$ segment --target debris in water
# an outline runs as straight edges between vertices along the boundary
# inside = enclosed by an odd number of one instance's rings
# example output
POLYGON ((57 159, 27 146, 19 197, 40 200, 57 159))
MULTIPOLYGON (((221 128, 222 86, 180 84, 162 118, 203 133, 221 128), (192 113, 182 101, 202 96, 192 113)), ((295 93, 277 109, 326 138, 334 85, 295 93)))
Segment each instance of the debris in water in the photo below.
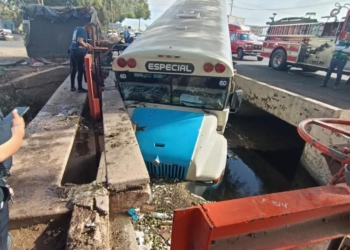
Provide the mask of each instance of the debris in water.
POLYGON ((145 204, 141 206, 140 211, 142 213, 151 213, 156 211, 157 207, 153 205, 151 205, 145 204))
POLYGON ((39 67, 44 66, 44 63, 40 62, 36 62, 31 65, 34 67, 39 67))
POLYGON ((171 217, 164 213, 153 212, 150 214, 153 218, 162 219, 170 219, 171 217))
POLYGON ((197 198, 200 199, 204 200, 204 201, 206 200, 202 197, 195 194, 191 193, 192 196, 197 198))
MULTIPOLYGON (((153 177, 151 187, 153 199, 151 204, 144 205, 140 208, 140 212, 138 214, 140 220, 132 222, 135 230, 144 233, 144 245, 139 245, 139 249, 146 250, 165 250, 170 249, 171 240, 172 220, 173 211, 177 208, 186 208, 195 205, 210 203, 199 196, 194 196, 187 190, 187 182, 178 182, 180 180, 156 178, 153 177)), ((141 243, 139 239, 137 241, 141 243)))
POLYGON ((132 208, 127 211, 128 215, 130 215, 134 221, 138 221, 139 220, 136 210, 133 208, 132 208))
POLYGON ((232 158, 234 155, 233 151, 230 149, 228 149, 227 152, 227 156, 230 158, 232 158))

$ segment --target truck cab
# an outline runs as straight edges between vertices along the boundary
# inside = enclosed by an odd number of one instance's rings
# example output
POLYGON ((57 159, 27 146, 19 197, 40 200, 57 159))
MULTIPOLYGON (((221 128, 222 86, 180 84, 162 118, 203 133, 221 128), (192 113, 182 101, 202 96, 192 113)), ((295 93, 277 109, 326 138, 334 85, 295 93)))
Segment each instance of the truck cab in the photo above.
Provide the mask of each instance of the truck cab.
POLYGON ((229 26, 231 49, 232 54, 237 54, 237 58, 240 60, 243 60, 244 56, 256 56, 258 61, 264 60, 262 59, 264 58, 260 56, 261 51, 263 43, 263 42, 259 41, 257 36, 252 33, 251 32, 249 28, 238 24, 232 23, 230 23, 229 26))

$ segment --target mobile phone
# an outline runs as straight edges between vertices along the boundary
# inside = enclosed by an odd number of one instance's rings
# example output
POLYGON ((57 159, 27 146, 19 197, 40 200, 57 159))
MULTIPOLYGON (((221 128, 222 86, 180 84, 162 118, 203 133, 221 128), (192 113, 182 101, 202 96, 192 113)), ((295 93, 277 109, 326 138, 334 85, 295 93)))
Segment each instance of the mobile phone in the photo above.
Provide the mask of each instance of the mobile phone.
MULTIPOLYGON (((25 113, 29 110, 29 107, 17 107, 14 109, 17 109, 19 116, 23 117, 25 113)), ((13 119, 13 117, 12 112, 6 116, 3 120, 2 122, 3 124, 7 123, 11 123, 13 119)))

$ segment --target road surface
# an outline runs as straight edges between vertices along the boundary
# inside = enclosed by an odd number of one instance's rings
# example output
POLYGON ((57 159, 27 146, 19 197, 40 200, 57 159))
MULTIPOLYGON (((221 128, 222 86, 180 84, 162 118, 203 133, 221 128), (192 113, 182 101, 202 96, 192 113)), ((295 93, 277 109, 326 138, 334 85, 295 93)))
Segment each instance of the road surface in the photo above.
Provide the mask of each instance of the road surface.
MULTIPOLYGON (((350 85, 345 85, 345 81, 347 80, 347 76, 344 76, 339 90, 335 90, 333 89, 335 77, 337 75, 333 74, 328 84, 329 88, 319 88, 318 86, 323 80, 326 72, 304 73, 300 69, 293 68, 287 72, 276 71, 267 66, 268 60, 264 59, 262 62, 257 61, 255 57, 251 57, 247 56, 242 62, 234 58, 234 61, 237 63, 236 68, 239 74, 280 88, 323 102, 344 109, 350 109, 350 85)), ((12 62, 23 58, 27 58, 27 53, 23 41, 15 41, 11 42, 7 41, 0 41, 0 62, 12 62)))
POLYGON ((299 94, 343 109, 350 109, 350 85, 344 85, 349 76, 343 76, 339 91, 333 89, 336 74, 332 74, 332 77, 328 83, 328 88, 321 88, 317 86, 322 83, 326 72, 306 73, 303 72, 299 69, 293 68, 287 72, 274 70, 268 66, 268 60, 266 59, 260 62, 254 57, 250 57, 246 56, 243 61, 239 61, 234 56, 234 61, 238 64, 234 66, 237 69, 237 73, 250 78, 299 94))
POLYGON ((12 62, 16 61, 20 59, 27 58, 27 54, 25 46, 23 41, 0 41, 0 63, 3 62, 12 62))

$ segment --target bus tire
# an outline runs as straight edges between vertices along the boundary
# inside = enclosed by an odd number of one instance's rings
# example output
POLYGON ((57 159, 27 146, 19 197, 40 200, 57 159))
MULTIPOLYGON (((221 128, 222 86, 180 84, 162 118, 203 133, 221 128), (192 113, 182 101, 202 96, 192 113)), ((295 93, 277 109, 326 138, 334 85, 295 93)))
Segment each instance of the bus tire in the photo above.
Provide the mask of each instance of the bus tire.
POLYGON ((257 57, 258 62, 259 61, 262 61, 263 59, 263 57, 257 57))
POLYGON ((242 47, 241 49, 240 47, 237 51, 237 57, 239 60, 243 60, 244 56, 242 47))
POLYGON ((273 69, 283 71, 287 69, 287 64, 286 57, 287 59, 286 52, 282 49, 278 49, 272 54, 271 59, 271 64, 273 69))

